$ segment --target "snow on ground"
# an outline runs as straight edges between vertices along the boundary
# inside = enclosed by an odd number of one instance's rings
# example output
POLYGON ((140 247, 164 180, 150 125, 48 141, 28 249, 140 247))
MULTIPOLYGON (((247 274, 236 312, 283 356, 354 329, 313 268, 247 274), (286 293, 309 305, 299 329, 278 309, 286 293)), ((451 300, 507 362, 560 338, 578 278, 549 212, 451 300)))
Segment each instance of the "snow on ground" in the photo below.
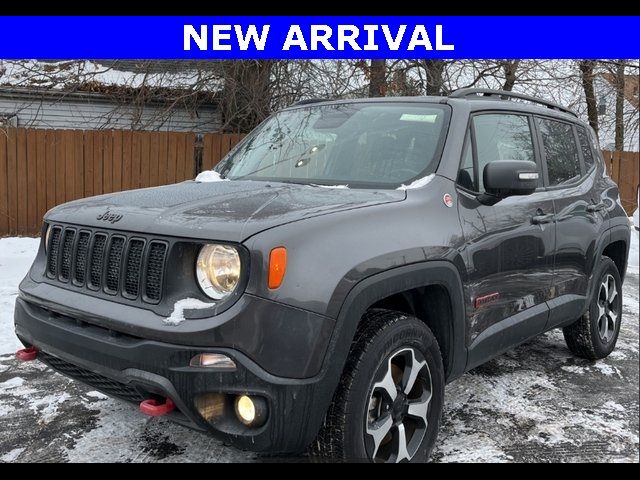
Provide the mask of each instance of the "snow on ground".
MULTIPOLYGON (((624 317, 618 348, 607 360, 590 362, 572 356, 565 346, 561 332, 551 332, 509 352, 471 372, 447 387, 444 418, 433 460, 438 462, 579 461, 639 461, 638 310, 638 232, 634 232, 627 279, 624 289, 624 317)), ((20 280, 26 272, 37 248, 37 239, 0 239, 0 462, 66 461, 79 462, 248 462, 260 460, 258 456, 233 449, 214 439, 163 420, 143 417, 134 406, 121 403, 52 372, 41 363, 18 364, 12 354, 19 344, 13 333, 13 305, 20 280)))
POLYGON ((26 274, 34 257, 39 243, 39 239, 27 238, 6 238, 0 240, 0 355, 13 353, 20 344, 13 333, 13 307, 18 291, 18 284, 26 274))

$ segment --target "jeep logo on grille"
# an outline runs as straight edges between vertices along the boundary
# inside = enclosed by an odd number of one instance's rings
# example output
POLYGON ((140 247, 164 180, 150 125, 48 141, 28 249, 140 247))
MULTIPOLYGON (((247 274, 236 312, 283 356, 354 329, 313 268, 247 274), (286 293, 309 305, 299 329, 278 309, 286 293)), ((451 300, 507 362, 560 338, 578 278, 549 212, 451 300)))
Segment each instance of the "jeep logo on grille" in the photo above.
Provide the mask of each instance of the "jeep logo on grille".
POLYGON ((104 222, 109 222, 112 224, 116 223, 122 219, 124 215, 111 213, 108 209, 106 212, 98 216, 97 215, 97 220, 106 221, 104 222))

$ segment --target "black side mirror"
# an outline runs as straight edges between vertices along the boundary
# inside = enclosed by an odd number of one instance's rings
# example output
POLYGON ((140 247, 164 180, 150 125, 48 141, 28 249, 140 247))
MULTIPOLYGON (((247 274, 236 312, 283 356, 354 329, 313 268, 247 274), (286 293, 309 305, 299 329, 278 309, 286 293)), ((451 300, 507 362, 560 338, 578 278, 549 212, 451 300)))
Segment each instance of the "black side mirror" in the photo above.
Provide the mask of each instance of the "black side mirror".
POLYGON ((483 178, 485 189, 485 193, 481 194, 478 199, 481 203, 492 205, 505 198, 512 196, 522 196, 532 194, 538 186, 539 180, 539 175, 538 168, 535 162, 514 160, 499 160, 488 163, 485 167, 483 173, 483 178))

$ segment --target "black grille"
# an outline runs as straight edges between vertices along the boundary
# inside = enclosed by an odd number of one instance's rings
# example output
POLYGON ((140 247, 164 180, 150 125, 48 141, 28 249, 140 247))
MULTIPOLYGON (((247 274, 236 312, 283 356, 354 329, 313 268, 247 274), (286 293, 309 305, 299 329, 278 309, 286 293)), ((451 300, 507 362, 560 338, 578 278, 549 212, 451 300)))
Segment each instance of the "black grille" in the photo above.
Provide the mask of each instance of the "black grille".
POLYGON ((168 243, 159 240, 130 237, 122 233, 94 232, 87 229, 65 228, 55 224, 52 229, 48 246, 46 268, 48 277, 74 286, 79 289, 87 288, 94 291, 103 291, 111 295, 120 295, 129 300, 142 300, 147 303, 157 304, 162 299, 165 266, 168 248, 168 243))
POLYGON ((71 269, 73 250, 73 245, 75 237, 75 230, 68 229, 64 231, 64 236, 62 252, 60 270, 60 278, 65 281, 68 281, 69 279, 71 269))
POLYGON ((55 370, 66 376, 70 377, 106 394, 112 396, 128 401, 138 403, 142 402, 145 398, 136 388, 101 375, 73 364, 66 361, 43 352, 39 352, 38 358, 55 370))
POLYGON ((58 261, 59 251, 62 229, 58 227, 53 227, 52 229, 48 247, 48 256, 47 265, 48 273, 52 276, 56 276, 58 269, 58 261))
POLYGON ((124 237, 114 236, 111 241, 108 258, 106 274, 106 289, 111 293, 117 293, 119 289, 122 259, 125 241, 124 237))
POLYGON ((130 241, 125 270, 125 280, 124 291, 130 298, 137 298, 139 294, 140 278, 144 249, 144 241, 136 239, 130 241))
POLYGON ((166 251, 166 244, 157 242, 152 242, 150 248, 148 259, 145 290, 146 297, 152 301, 159 301, 161 297, 161 291, 165 257, 166 251))
POLYGON ((104 258, 104 253, 107 237, 102 234, 95 235, 94 242, 91 254, 90 269, 90 285, 96 289, 101 287, 102 283, 102 278, 104 258))
POLYGON ((88 249, 89 249, 90 236, 89 232, 84 231, 79 234, 75 261, 76 259, 74 277, 75 282, 80 285, 84 284, 86 276, 87 258, 88 249))

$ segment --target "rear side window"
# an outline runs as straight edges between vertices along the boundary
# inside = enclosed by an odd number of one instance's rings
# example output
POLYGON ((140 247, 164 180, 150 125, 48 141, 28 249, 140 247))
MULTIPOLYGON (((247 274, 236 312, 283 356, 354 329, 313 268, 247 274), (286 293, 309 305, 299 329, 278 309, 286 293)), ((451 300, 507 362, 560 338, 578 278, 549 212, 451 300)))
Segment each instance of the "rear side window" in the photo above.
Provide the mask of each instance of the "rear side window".
POLYGON ((572 125, 567 123, 546 119, 537 118, 537 120, 542 139, 547 167, 550 186, 555 186, 569 184, 579 180, 581 176, 581 169, 578 151, 572 125))
POLYGON ((590 171, 595 164, 595 160, 589 139, 588 134, 585 128, 581 126, 577 126, 577 131, 584 162, 586 171, 590 171))
POLYGON ((481 114, 475 116, 472 123, 473 135, 475 142, 475 149, 471 148, 469 140, 465 144, 461 168, 458 174, 458 184, 470 190, 484 192, 483 175, 484 167, 490 162, 498 160, 518 160, 535 161, 535 156, 532 136, 528 118, 525 116, 513 114, 481 114), (473 152, 475 156, 471 169, 471 156, 473 152))

